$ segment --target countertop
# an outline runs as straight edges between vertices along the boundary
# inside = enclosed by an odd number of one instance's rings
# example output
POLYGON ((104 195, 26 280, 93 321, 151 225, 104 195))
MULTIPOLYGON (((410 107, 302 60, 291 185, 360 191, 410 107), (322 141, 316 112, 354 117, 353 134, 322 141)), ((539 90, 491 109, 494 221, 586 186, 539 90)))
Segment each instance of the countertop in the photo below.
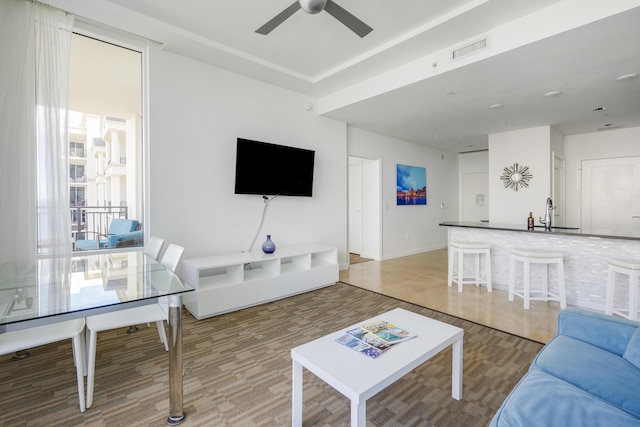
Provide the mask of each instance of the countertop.
POLYGON ((547 234, 577 236, 589 237, 623 239, 632 240, 640 240, 640 232, 632 233, 626 233, 613 231, 601 230, 588 232, 579 228, 567 227, 554 227, 549 231, 545 231, 544 225, 536 225, 534 230, 528 230, 526 225, 503 224, 486 222, 472 222, 450 221, 445 221, 438 224, 442 226, 468 228, 521 232, 547 234))

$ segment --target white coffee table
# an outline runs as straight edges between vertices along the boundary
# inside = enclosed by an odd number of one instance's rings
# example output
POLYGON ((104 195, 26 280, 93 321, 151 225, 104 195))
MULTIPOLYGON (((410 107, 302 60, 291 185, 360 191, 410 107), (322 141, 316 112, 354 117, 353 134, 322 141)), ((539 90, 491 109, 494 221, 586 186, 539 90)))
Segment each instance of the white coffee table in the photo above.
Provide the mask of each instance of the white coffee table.
POLYGON ((451 345, 453 350, 452 363, 452 397, 458 400, 462 398, 463 354, 463 329, 403 309, 397 308, 292 349, 291 356, 293 360, 292 423, 293 427, 302 426, 303 388, 303 368, 307 369, 351 400, 351 426, 366 426, 366 400, 373 396, 444 349, 451 345), (334 341, 348 330, 361 324, 378 320, 386 320, 416 334, 415 338, 395 345, 376 359, 371 358, 334 341))

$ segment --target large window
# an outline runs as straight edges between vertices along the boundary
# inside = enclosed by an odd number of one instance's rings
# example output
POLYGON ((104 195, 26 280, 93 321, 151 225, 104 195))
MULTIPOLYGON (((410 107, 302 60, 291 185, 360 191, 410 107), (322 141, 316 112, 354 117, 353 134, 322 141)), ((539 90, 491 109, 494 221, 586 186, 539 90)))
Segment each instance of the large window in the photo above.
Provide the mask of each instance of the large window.
MULTIPOLYGON (((140 52, 95 38, 75 33, 72 38, 71 50, 69 136, 70 161, 69 168, 70 209, 74 250, 80 250, 83 245, 75 243, 80 240, 94 239, 100 234, 107 234, 114 218, 130 219, 135 224, 143 224, 142 192, 142 140, 141 136, 142 98, 142 56, 140 52)), ((141 233, 135 242, 126 242, 126 246, 143 244, 141 233)))

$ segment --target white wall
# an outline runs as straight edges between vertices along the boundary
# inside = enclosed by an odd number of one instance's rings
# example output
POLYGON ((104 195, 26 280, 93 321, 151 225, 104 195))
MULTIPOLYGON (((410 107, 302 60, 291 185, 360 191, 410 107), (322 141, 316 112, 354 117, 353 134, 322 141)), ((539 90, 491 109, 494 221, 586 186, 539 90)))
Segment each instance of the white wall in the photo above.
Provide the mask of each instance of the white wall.
MULTIPOLYGON (((346 124, 325 118, 305 109, 305 103, 313 101, 304 96, 152 47, 149 60, 150 84, 149 132, 150 150, 150 234, 161 236, 186 247, 184 258, 236 252, 247 250, 259 226, 264 206, 262 196, 234 195, 236 137, 240 137, 316 150, 313 197, 278 197, 268 204, 264 224, 254 247, 258 250, 269 233, 276 245, 285 246, 317 242, 338 246, 340 265, 346 266, 347 170, 347 139, 346 124)), ((265 172, 270 167, 265 162, 265 172)))
POLYGON ((565 136, 566 176, 566 224, 580 227, 581 219, 581 182, 582 160, 588 160, 635 156, 640 156, 640 127, 621 129, 565 136))
POLYGON ((381 160, 382 178, 381 210, 382 214, 382 259, 390 259, 437 249, 444 248, 447 242, 447 229, 438 225, 441 221, 457 219, 458 209, 457 155, 443 152, 413 143, 355 128, 348 127, 348 155, 381 160), (425 167, 427 175, 427 206, 396 206, 396 167, 398 163, 407 165, 425 167))
POLYGON ((538 127, 489 135, 489 184, 491 200, 490 207, 490 222, 496 223, 517 224, 525 225, 530 211, 537 218, 544 215, 546 198, 551 195, 551 126, 538 127), (522 188, 517 192, 509 188, 505 188, 503 182, 500 178, 505 167, 510 167, 515 163, 524 166, 528 166, 533 177, 526 188, 522 188))

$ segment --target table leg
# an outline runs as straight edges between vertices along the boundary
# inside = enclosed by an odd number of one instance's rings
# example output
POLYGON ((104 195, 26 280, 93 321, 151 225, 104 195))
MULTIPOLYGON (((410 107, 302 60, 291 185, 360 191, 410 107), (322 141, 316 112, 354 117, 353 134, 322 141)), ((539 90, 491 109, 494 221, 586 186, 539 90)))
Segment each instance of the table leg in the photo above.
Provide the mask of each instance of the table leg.
POLYGON ((182 328, 181 295, 170 295, 168 298, 168 325, 169 333, 167 338, 169 342, 169 396, 170 412, 167 421, 167 425, 177 425, 182 423, 186 419, 186 415, 183 411, 183 358, 182 335, 182 328))
POLYGON ((302 415, 303 393, 303 366, 295 360, 293 360, 292 371, 292 427, 302 427, 302 415))
POLYGON ((463 368, 463 336, 460 336, 459 340, 453 343, 452 348, 452 397, 458 400, 462 399, 463 368))
POLYGON ((359 402, 355 400, 351 400, 351 427, 366 427, 366 401, 359 402))

